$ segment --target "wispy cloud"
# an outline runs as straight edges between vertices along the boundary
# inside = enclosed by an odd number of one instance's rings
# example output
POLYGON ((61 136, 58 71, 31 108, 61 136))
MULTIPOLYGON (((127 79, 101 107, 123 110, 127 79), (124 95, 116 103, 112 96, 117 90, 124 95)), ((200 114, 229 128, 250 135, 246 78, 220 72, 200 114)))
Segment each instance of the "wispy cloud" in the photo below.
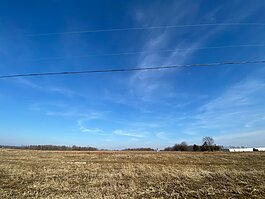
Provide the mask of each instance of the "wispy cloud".
POLYGON ((202 107, 201 108, 209 111, 218 110, 223 110, 229 108, 231 108, 241 106, 250 105, 254 102, 251 99, 253 98, 253 94, 262 90, 265 88, 265 84, 263 80, 253 79, 246 80, 238 83, 232 86, 228 89, 220 96, 206 104, 202 107))
POLYGON ((105 114, 105 113, 97 111, 91 111, 91 112, 83 114, 84 119, 83 118, 83 122, 85 120, 86 121, 99 119, 103 119, 105 114))
POLYGON ((157 122, 139 122, 135 121, 137 122, 132 122, 128 124, 130 127, 135 128, 157 128, 161 126, 161 124, 157 122))
POLYGON ((16 79, 11 79, 12 81, 20 85, 22 85, 33 88, 34 89, 42 89, 43 87, 38 84, 33 82, 33 81, 28 80, 24 78, 14 78, 16 79))
MULTIPOLYGON (((142 47, 146 53, 141 54, 138 58, 138 66, 153 66, 169 64, 179 64, 183 63, 187 56, 187 54, 192 53, 191 51, 183 52, 175 52, 168 55, 155 52, 163 48, 167 48, 172 40, 178 36, 181 36, 178 34, 173 36, 170 31, 164 30, 155 33, 151 32, 147 34, 146 39, 142 47)), ((142 101, 150 102, 157 100, 158 96, 153 93, 159 93, 160 97, 165 95, 174 89, 168 83, 167 79, 167 75, 173 73, 168 71, 160 70, 162 71, 137 72, 131 76, 129 83, 130 91, 136 96, 138 95, 142 101)), ((167 9, 171 9, 172 16, 168 14, 163 17, 153 17, 153 12, 161 6, 154 3, 153 8, 148 11, 148 9, 143 12, 140 10, 136 10, 136 19, 138 23, 146 25, 147 23, 150 25, 163 23, 165 21, 172 24, 178 24, 186 16, 190 16, 190 11, 184 8, 183 2, 175 2, 167 9)), ((175 45, 175 49, 183 47, 186 41, 183 41, 175 45)), ((196 45, 192 44, 193 48, 196 45)))
MULTIPOLYGON (((146 66, 180 64, 192 61, 196 48, 206 46, 209 41, 217 35, 225 31, 227 27, 211 27, 213 28, 201 29, 196 29, 196 31, 189 31, 189 34, 185 34, 187 30, 172 30, 170 31, 166 30, 146 33, 146 36, 142 47, 145 52, 138 57, 138 66, 146 66), (157 53, 157 50, 170 47, 172 49, 172 43, 175 43, 174 48, 177 50, 174 52, 165 54, 157 53), (186 48, 187 50, 178 51, 181 48, 186 48)), ((170 80, 170 74, 181 71, 181 69, 172 71, 167 70, 144 72, 140 71, 133 74, 130 79, 129 84, 129 89, 136 99, 146 103, 156 102, 161 104, 164 101, 170 102, 166 99, 169 93, 174 92, 176 88, 170 80)), ((152 12, 165 9, 165 6, 158 3, 153 4, 153 6, 146 8, 135 9, 135 18, 137 24, 146 25, 169 24, 187 24, 191 23, 190 20, 194 20, 200 9, 200 3, 183 3, 183 1, 178 1, 166 6, 167 13, 161 17, 158 14, 156 18, 152 12)), ((260 8, 254 4, 248 7, 244 7, 244 12, 242 13, 242 9, 236 10, 222 19, 222 23, 235 21, 239 22, 242 21, 253 14, 260 8)), ((219 19, 217 17, 223 6, 219 6, 204 16, 206 21, 214 21, 219 19)))
POLYGON ((69 97, 80 96, 80 94, 68 88, 64 88, 59 86, 55 86, 43 85, 39 83, 37 83, 31 80, 24 78, 14 78, 16 79, 12 79, 11 81, 21 86, 21 85, 24 86, 29 87, 33 89, 35 89, 42 92, 50 92, 60 94, 69 97))
MULTIPOLYGON (((187 134, 191 134, 206 133, 212 130, 218 133, 237 131, 240 129, 243 130, 247 127, 251 127, 252 122, 256 122, 260 121, 264 119, 264 115, 265 107, 260 99, 264 97, 265 85, 263 80, 252 78, 247 78, 247 79, 229 87, 223 93, 207 102, 197 109, 197 113, 190 117, 191 121, 188 127, 184 130, 187 134)), ((256 125, 256 128, 260 127, 256 125)))
POLYGON ((104 131, 102 129, 94 128, 87 128, 84 124, 85 121, 83 119, 79 119, 81 120, 78 120, 78 125, 81 132, 88 133, 95 133, 99 135, 104 135, 104 131))
POLYGON ((167 141, 171 141, 170 140, 168 137, 168 132, 164 132, 163 131, 155 133, 156 137, 159 139, 167 141))
POLYGON ((52 101, 48 102, 39 102, 31 103, 29 107, 30 110, 39 112, 48 116, 54 116, 67 117, 84 116, 84 113, 83 113, 79 111, 75 107, 71 106, 63 101, 52 101))
POLYGON ((57 87, 51 87, 47 89, 49 90, 49 91, 61 94, 65 96, 71 97, 78 96, 80 95, 78 94, 74 91, 67 88, 57 87))
POLYGON ((141 132, 131 131, 116 129, 118 130, 114 130, 113 133, 114 135, 123 136, 127 136, 131 137, 142 138, 146 137, 146 135, 150 133, 146 132, 141 132))

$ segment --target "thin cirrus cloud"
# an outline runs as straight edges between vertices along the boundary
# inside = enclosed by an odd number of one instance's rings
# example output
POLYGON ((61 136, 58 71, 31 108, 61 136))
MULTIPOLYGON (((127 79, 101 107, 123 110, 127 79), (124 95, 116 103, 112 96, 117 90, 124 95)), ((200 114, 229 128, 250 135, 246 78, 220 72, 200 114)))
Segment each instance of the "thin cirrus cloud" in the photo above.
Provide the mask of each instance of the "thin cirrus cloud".
POLYGON ((116 129, 118 130, 114 130, 113 133, 114 135, 123 136, 128 136, 130 137, 143 138, 147 136, 145 135, 150 133, 146 132, 141 132, 139 133, 135 131, 131 131, 116 129))
POLYGON ((230 133, 233 131, 246 131, 246 127, 250 128, 254 131, 259 130, 256 128, 264 128, 264 125, 258 126, 251 126, 252 122, 260 122, 264 120, 263 114, 265 110, 265 107, 260 99, 264 98, 265 85, 263 80, 257 79, 253 77, 237 83, 226 90, 219 96, 207 102, 197 109, 199 111, 190 117, 195 121, 189 123, 189 127, 187 127, 184 131, 191 134, 205 133, 209 133, 209 130, 213 130, 217 133, 222 134, 230 133), (257 115, 261 115, 261 117, 257 117, 257 115))
POLYGON ((81 95, 72 90, 68 88, 66 88, 59 86, 53 86, 37 83, 31 80, 23 78, 14 78, 16 79, 12 79, 11 81, 20 86, 24 86, 33 89, 35 89, 41 92, 48 92, 60 94, 68 97, 72 97, 81 96, 81 95))
POLYGON ((85 127, 83 123, 83 120, 79 120, 78 123, 79 128, 81 132, 88 133, 94 133, 102 135, 101 134, 105 132, 101 129, 96 128, 94 129, 85 127))
POLYGON ((254 119, 250 120, 246 123, 245 122, 245 127, 250 128, 254 127, 256 125, 260 125, 264 123, 265 123, 265 114, 257 114, 252 118, 254 119))
MULTIPOLYGON (((150 32, 143 43, 143 50, 148 52, 141 54, 138 58, 138 65, 141 66, 160 65, 176 64, 182 64, 191 61, 196 48, 206 45, 209 40, 219 34, 225 31, 225 27, 215 27, 205 30, 199 30, 189 34, 193 35, 193 39, 183 35, 180 31, 173 34, 169 31, 165 30, 160 34, 155 34, 150 32), (161 48, 161 46, 167 46, 176 36, 182 39, 175 45, 175 49, 183 48, 184 47, 188 49, 195 49, 193 50, 184 50, 180 52, 178 51, 170 53, 166 56, 156 52, 156 50, 161 48)), ((157 97, 165 96, 171 91, 175 90, 167 80, 168 74, 172 74, 172 71, 160 71, 159 73, 155 72, 138 72, 132 75, 129 82, 129 88, 135 95, 139 95, 140 99, 148 102, 156 100, 160 102, 157 97)), ((184 21, 188 21, 195 16, 200 6, 195 3, 194 5, 187 4, 189 5, 184 4, 182 0, 179 2, 174 2, 164 17, 160 17, 160 15, 154 16, 150 14, 156 10, 161 9, 161 5, 157 4, 150 8, 144 10, 139 9, 135 11, 135 18, 138 24, 159 24, 165 22, 172 24, 177 24, 184 21), (187 5, 190 8, 186 9, 187 5)), ((257 11, 261 7, 254 5, 252 5, 247 8, 244 8, 244 14, 242 10, 231 13, 224 19, 224 22, 235 21, 243 21, 257 11)), ((214 18, 222 10, 222 6, 218 6, 208 14, 208 18, 214 18)))

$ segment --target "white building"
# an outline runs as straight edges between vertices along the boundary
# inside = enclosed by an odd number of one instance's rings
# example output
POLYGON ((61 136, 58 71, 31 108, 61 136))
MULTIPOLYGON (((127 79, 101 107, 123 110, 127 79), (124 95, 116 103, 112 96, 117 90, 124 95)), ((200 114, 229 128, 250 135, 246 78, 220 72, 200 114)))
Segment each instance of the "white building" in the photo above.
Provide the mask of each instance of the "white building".
POLYGON ((253 152, 253 148, 231 148, 233 149, 229 149, 229 152, 253 152))

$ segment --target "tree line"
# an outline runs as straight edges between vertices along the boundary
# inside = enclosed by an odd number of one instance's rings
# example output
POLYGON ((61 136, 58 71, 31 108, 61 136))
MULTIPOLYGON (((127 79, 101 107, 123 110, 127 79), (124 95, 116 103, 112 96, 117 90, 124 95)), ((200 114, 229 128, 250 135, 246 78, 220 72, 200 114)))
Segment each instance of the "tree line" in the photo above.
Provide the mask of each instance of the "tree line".
POLYGON ((67 146, 49 145, 30 145, 26 146, 0 146, 2 148, 19 149, 36 150, 50 150, 67 151, 97 151, 98 149, 94 147, 88 147, 74 146, 76 145, 71 146, 67 146))
POLYGON ((223 147, 215 144, 214 141, 214 139, 208 136, 202 139, 202 145, 198 145, 194 144, 195 145, 189 145, 184 141, 179 144, 175 144, 175 145, 171 147, 167 147, 163 150, 166 151, 218 151, 223 150, 223 147))
POLYGON ((126 148, 128 149, 123 149, 123 151, 155 151, 155 149, 151 148, 126 148))
MULTIPOLYGON (((167 147, 163 150, 161 151, 218 151, 223 150, 223 146, 216 145, 213 138, 207 136, 202 139, 202 144, 200 145, 189 145, 184 141, 178 144, 178 143, 173 146, 169 147, 167 147)), ((38 145, 18 146, 1 146, 0 144, 0 148, 20 149, 35 150, 47 150, 68 151, 93 151, 102 150, 95 147, 86 146, 86 147, 77 146, 75 145, 71 146, 45 145, 38 145)), ((158 149, 149 148, 145 148, 141 147, 143 148, 131 148, 123 149, 123 151, 158 151, 158 149)))

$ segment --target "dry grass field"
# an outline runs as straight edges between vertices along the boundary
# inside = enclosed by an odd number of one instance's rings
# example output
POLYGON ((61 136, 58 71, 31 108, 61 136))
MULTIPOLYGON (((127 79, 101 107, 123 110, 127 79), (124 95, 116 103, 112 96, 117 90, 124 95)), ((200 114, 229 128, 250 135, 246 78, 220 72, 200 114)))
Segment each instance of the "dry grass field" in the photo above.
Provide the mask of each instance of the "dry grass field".
POLYGON ((265 153, 260 152, 246 153, 231 153, 215 152, 216 153, 173 152, 73 152, 36 151, 0 149, 0 198, 7 198, 107 198, 265 198, 265 153))

